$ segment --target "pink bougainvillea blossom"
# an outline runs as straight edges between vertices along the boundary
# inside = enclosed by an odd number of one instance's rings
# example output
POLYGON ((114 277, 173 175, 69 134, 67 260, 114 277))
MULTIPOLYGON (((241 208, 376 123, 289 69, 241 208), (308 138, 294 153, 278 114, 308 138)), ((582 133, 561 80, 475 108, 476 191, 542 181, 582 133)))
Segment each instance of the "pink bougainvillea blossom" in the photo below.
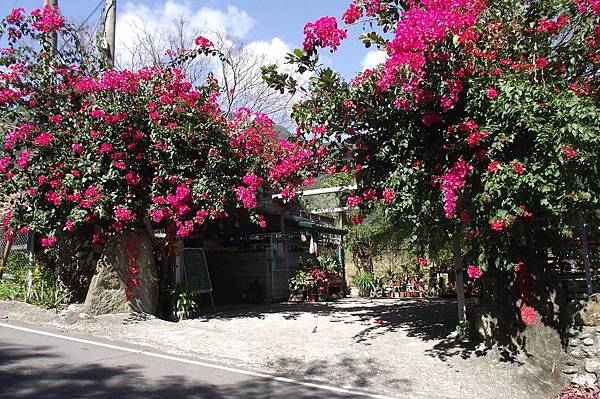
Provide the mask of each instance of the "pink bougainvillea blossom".
POLYGON ((348 196, 347 201, 347 206, 351 207, 355 207, 361 204, 363 200, 363 198, 359 196, 348 196))
POLYGON ((529 326, 537 326, 541 325, 541 321, 539 319, 537 315, 537 313, 533 307, 523 304, 520 308, 520 313, 521 319, 523 323, 529 326))
POLYGON ((371 188, 367 189, 363 192, 363 197, 365 200, 372 201, 377 201, 377 193, 375 189, 371 188))
POLYGON ((396 194, 394 191, 388 188, 385 188, 383 191, 383 198, 386 202, 390 203, 394 201, 396 194))
POLYGON ((433 111, 428 111, 430 112, 425 113, 422 119, 422 123, 427 127, 431 127, 432 126, 440 121, 440 117, 438 113, 433 111))
POLYGON ((498 93, 496 89, 492 87, 488 87, 486 90, 486 94, 489 99, 495 99, 498 97, 498 93))
POLYGON ((194 43, 202 48, 206 48, 214 46, 213 45, 213 43, 208 39, 200 35, 201 36, 197 36, 194 40, 194 43))
POLYGON ((466 178, 472 167, 463 160, 461 159, 455 163, 441 179, 441 188, 444 198, 444 210, 445 216, 449 219, 453 217, 455 209, 456 209, 458 196, 465 184, 466 178))
POLYGON ((258 223, 261 228, 265 228, 267 227, 267 223, 263 215, 257 215, 258 223))
POLYGON ((54 136, 51 134, 46 132, 42 132, 35 138, 32 144, 36 146, 45 147, 52 143, 53 139, 54 141, 54 136))
POLYGON ((252 189, 255 190, 263 184, 263 179, 256 175, 252 174, 248 175, 245 175, 242 179, 243 183, 248 186, 252 189))
POLYGON ((58 240, 56 236, 46 236, 41 239, 41 246, 45 248, 54 246, 57 242, 58 240))
POLYGON ((422 74, 429 53, 431 57, 433 47, 449 34, 460 34, 466 31, 477 22, 477 17, 484 8, 484 2, 480 0, 456 0, 452 1, 444 0, 430 0, 417 3, 402 13, 402 17, 398 23, 394 35, 394 39, 388 43, 387 50, 389 57, 385 64, 384 73, 379 80, 379 87, 384 91, 391 85, 397 83, 401 71, 405 66, 418 75, 422 74))
POLYGON ((342 16, 342 19, 345 24, 349 25, 354 23, 360 19, 362 17, 363 13, 362 9, 357 5, 357 0, 354 0, 347 9, 342 16))
POLYGON ((65 223, 65 230, 71 232, 74 230, 74 224, 72 220, 67 219, 65 223))
POLYGON ((521 175, 521 174, 525 173, 524 165, 517 161, 512 161, 510 165, 513 167, 514 171, 517 175, 521 175))
POLYGON ((6 18, 6 21, 11 24, 20 24, 23 20, 23 15, 25 11, 24 9, 19 7, 20 8, 13 8, 10 13, 6 18))
POLYGON ((134 186, 139 184, 141 180, 140 176, 137 174, 133 172, 129 172, 125 175, 125 179, 127 183, 128 184, 134 186))
POLYGON ((487 168, 488 172, 493 173, 495 173, 500 167, 502 163, 499 161, 494 161, 489 164, 487 168))
POLYGON ((490 228, 495 231, 500 231, 502 230, 509 225, 509 221, 505 219, 500 217, 490 223, 490 228))
POLYGON ((257 204, 256 196, 254 190, 241 186, 237 186, 237 199, 242 202, 245 208, 249 209, 256 208, 257 204))
POLYGON ((483 274, 481 270, 478 266, 472 264, 467 267, 467 273, 470 279, 477 279, 481 278, 482 274, 483 274))
POLYGON ((316 45, 324 48, 329 47, 334 51, 338 48, 342 41, 347 37, 347 33, 345 30, 338 28, 337 18, 333 17, 323 17, 312 23, 310 22, 305 25, 304 30, 305 38, 303 43, 304 51, 309 52, 315 49, 316 45))
POLYGON ((118 206, 115 210, 115 216, 119 222, 127 222, 135 219, 135 214, 129 209, 123 206, 118 206))
POLYGON ((3 156, 5 157, 0 157, 0 173, 5 173, 8 167, 10 166, 11 162, 11 158, 8 156, 3 156))
POLYGON ((32 156, 33 152, 29 150, 22 150, 16 162, 17 167, 21 169, 25 169, 27 167, 29 160, 32 156))
POLYGON ((568 158, 574 158, 577 156, 577 152, 570 146, 565 146, 567 145, 563 146, 562 145, 561 150, 562 154, 568 158))
POLYGON ((535 64, 538 68, 542 69, 546 68, 549 64, 549 62, 544 57, 540 57, 535 60, 535 64))
POLYGON ((59 12, 58 7, 53 5, 48 4, 44 6, 42 12, 38 9, 32 11, 31 14, 35 19, 32 23, 32 27, 37 30, 42 32, 49 33, 58 31, 62 27, 64 23, 64 19, 59 12))

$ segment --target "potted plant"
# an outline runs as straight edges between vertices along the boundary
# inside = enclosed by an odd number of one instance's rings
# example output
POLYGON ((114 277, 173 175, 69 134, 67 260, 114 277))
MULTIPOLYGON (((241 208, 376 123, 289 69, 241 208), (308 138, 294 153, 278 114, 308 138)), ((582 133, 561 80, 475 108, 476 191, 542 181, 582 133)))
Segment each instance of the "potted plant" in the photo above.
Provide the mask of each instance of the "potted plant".
POLYGON ((310 283, 310 288, 308 294, 308 302, 316 302, 318 298, 319 292, 320 287, 325 287, 326 291, 328 286, 327 276, 327 272, 320 268, 316 267, 309 270, 308 275, 308 279, 310 283))
POLYGON ((374 274, 366 271, 361 271, 354 277, 353 284, 355 287, 359 289, 359 295, 364 297, 368 297, 370 293, 373 283, 375 279, 374 274))
POLYGON ((402 276, 400 272, 394 272, 392 275, 392 282, 395 287, 401 287, 402 283, 402 276))
POLYGON ((292 302, 303 302, 307 287, 309 286, 309 277, 306 271, 300 269, 288 280, 289 292, 290 290, 289 301, 292 302))
POLYGON ((321 302, 327 302, 328 298, 329 300, 328 286, 326 285, 322 285, 318 287, 318 301, 321 302))
POLYGON ((177 321, 179 321, 196 317, 200 309, 200 305, 196 295, 186 287, 179 287, 171 291, 171 304, 173 311, 173 318, 177 321))

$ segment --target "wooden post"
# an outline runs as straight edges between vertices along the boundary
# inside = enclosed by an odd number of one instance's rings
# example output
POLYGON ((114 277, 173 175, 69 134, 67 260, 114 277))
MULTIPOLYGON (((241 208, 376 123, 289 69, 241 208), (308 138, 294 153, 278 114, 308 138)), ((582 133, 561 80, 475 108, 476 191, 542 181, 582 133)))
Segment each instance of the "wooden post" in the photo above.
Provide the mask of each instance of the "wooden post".
POLYGON ((10 240, 6 240, 6 242, 2 257, 0 260, 0 279, 1 281, 6 266, 11 249, 12 245, 12 243, 10 240))
POLYGON ((461 241, 458 233, 455 233, 452 238, 452 249, 454 261, 454 266, 455 278, 456 282, 455 287, 457 296, 458 318, 459 322, 466 320, 466 312, 464 292, 463 267, 463 264, 461 248, 461 241))
POLYGON ((115 35, 116 25, 116 14, 117 0, 106 0, 106 17, 104 27, 105 39, 109 57, 110 67, 114 67, 115 59, 115 53, 116 39, 115 35))
POLYGON ((580 220, 580 234, 582 243, 583 257, 585 269, 586 277, 587 294, 589 296, 593 294, 593 286, 589 256, 589 246, 587 234, 587 226, 584 218, 582 217, 580 220))
MULTIPOLYGON (((51 53, 54 57, 57 53, 57 43, 58 37, 57 32, 51 32, 50 34, 51 48, 51 53)), ((58 0, 44 0, 44 6, 48 5, 58 7, 58 0)))

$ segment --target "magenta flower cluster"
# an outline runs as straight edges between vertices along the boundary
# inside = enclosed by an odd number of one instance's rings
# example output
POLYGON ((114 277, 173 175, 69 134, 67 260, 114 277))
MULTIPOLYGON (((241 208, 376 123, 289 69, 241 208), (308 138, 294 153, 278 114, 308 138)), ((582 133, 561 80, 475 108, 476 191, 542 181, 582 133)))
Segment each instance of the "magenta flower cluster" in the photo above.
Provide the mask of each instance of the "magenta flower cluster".
POLYGON ((444 210, 445 216, 449 219, 453 217, 457 204, 457 200, 460 193, 465 184, 466 178, 472 167, 463 160, 461 159, 455 163, 441 179, 441 188, 444 198, 444 210))
POLYGON ((310 22, 305 25, 304 30, 305 38, 303 43, 304 51, 309 52, 315 49, 315 47, 319 46, 324 48, 329 47, 335 52, 341 43, 341 41, 347 38, 347 33, 345 30, 338 28, 337 18, 333 17, 323 17, 312 23, 310 22))

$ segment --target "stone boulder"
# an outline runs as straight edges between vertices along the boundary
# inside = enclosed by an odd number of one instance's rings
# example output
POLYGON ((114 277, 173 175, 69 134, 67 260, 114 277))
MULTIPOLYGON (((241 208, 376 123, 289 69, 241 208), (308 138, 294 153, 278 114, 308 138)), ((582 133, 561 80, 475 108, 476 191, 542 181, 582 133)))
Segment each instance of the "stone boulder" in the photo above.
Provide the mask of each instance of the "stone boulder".
POLYGON ((152 243, 149 236, 144 231, 128 231, 120 235, 112 237, 107 243, 99 260, 87 294, 83 308, 84 312, 93 315, 116 313, 139 312, 151 314, 156 314, 158 301, 158 278, 157 268, 154 257, 152 243), (131 290, 132 295, 131 300, 127 300, 126 291, 127 282, 130 278, 129 265, 133 254, 137 268, 136 280, 140 283, 131 290))
POLYGON ((574 320, 577 325, 586 326, 600 326, 600 294, 597 293, 590 296, 583 304, 582 308, 575 313, 574 320))

